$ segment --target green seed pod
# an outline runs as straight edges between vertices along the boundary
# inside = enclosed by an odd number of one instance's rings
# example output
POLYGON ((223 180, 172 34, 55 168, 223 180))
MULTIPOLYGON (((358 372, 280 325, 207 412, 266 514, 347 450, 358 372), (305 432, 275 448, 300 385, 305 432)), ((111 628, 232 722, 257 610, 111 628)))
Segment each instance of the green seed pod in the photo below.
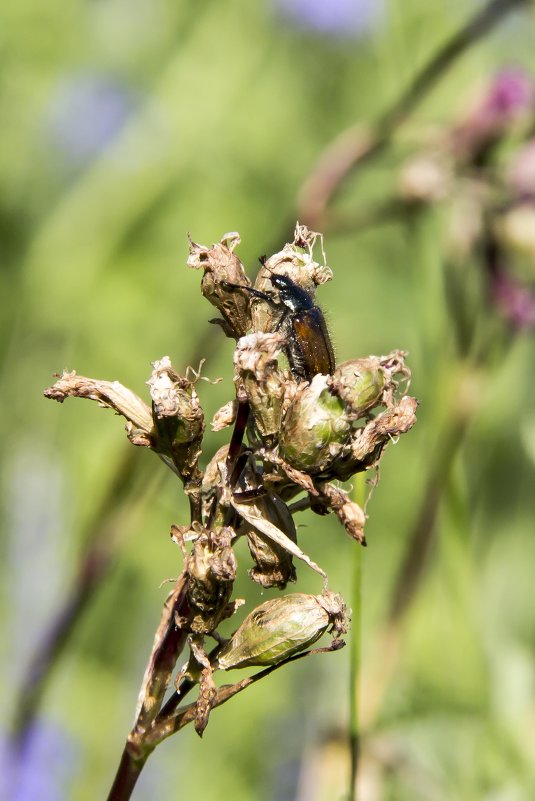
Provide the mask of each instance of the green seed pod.
POLYGON ((345 362, 339 365, 332 377, 331 384, 332 389, 344 402, 349 408, 353 417, 357 417, 380 402, 386 383, 386 376, 379 357, 370 356, 370 357, 345 362))
POLYGON ((311 595, 303 593, 295 593, 272 599, 262 604, 247 616, 236 632, 217 657, 217 666, 225 670, 250 666, 267 666, 275 664, 311 646, 331 626, 337 635, 347 631, 348 618, 345 603, 340 595, 328 591, 323 595, 311 595))
POLYGON ((336 458, 349 437, 351 425, 344 402, 329 389, 329 377, 318 374, 312 379, 311 383, 300 386, 285 415, 279 441, 282 455, 293 467, 311 474, 323 472, 336 458))

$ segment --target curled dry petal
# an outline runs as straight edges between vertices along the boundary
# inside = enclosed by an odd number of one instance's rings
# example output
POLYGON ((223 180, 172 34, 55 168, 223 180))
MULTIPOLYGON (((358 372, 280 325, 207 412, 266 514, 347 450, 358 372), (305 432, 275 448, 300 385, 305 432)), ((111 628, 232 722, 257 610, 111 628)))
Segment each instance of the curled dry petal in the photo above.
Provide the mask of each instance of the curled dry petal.
POLYGON ((352 443, 352 457, 357 461, 365 461, 370 454, 374 454, 377 448, 384 445, 393 438, 400 434, 405 433, 412 428, 416 421, 416 410, 419 402, 411 396, 404 396, 400 401, 379 415, 362 429, 358 431, 352 443))
POLYGON ((74 397, 85 398, 96 401, 101 407, 110 408, 126 419, 127 423, 126 428, 128 437, 133 444, 142 446, 151 447, 152 443, 153 420, 151 410, 140 397, 117 381, 112 382, 99 380, 77 375, 75 371, 70 372, 64 371, 60 378, 50 387, 44 390, 45 397, 62 402, 68 397, 74 397))

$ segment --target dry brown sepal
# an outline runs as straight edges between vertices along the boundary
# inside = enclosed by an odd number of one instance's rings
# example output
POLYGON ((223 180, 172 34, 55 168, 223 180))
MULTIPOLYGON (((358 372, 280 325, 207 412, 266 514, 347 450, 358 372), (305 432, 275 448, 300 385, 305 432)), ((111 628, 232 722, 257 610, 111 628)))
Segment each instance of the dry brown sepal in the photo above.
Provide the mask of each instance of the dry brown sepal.
POLYGON ((388 443, 401 434, 408 432, 416 422, 416 410, 419 402, 414 397, 404 396, 396 403, 373 419, 363 428, 357 432, 351 444, 351 455, 356 465, 360 463, 368 463, 369 457, 376 455, 388 443))
POLYGON ((363 510, 356 502, 351 500, 346 492, 330 483, 324 482, 316 482, 316 488, 318 491, 319 499, 325 502, 326 506, 331 509, 338 518, 348 534, 362 545, 366 546, 366 540, 364 532, 364 528, 366 516, 363 510))
POLYGON ((219 243, 207 247, 189 240, 189 256, 186 264, 193 269, 204 269, 204 274, 201 284, 201 292, 207 300, 219 310, 224 318, 209 321, 220 325, 228 337, 237 339, 247 333, 251 326, 250 307, 250 299, 248 293, 244 290, 230 288, 227 284, 250 285, 250 281, 246 275, 243 265, 233 251, 241 242, 239 234, 232 232, 223 235, 219 243))

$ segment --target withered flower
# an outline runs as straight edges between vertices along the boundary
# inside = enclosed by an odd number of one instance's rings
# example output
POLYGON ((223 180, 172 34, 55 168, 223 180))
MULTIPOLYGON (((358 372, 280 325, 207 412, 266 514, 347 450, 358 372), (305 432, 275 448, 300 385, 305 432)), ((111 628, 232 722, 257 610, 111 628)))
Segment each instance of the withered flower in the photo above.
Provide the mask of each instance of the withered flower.
POLYGON ((238 233, 225 233, 219 242, 209 247, 195 243, 190 239, 190 253, 187 263, 189 267, 205 270, 201 285, 202 294, 222 313, 223 318, 210 321, 220 324, 227 336, 237 339, 247 333, 251 326, 250 309, 250 299, 245 291, 230 289, 227 284, 250 285, 243 266, 234 251, 241 241, 238 233))
POLYGON ((194 613, 188 624, 189 629, 195 633, 206 634, 215 630, 221 621, 234 611, 228 605, 231 597, 233 585, 236 575, 237 562, 231 545, 236 533, 229 527, 222 527, 211 531, 203 530, 194 542, 192 552, 187 562, 186 571, 188 578, 188 601, 194 613))
POLYGON ((333 277, 330 268, 314 259, 313 248, 320 236, 298 224, 293 241, 264 261, 253 290, 235 250, 240 236, 226 233, 218 244, 208 247, 191 242, 188 266, 203 270, 202 293, 223 315, 219 322, 228 336, 235 338, 234 377, 236 395, 213 416, 214 431, 233 426, 229 443, 221 447, 202 470, 200 460, 205 420, 193 380, 176 372, 167 356, 154 363, 149 385, 152 407, 117 382, 104 382, 65 373, 45 394, 60 401, 71 395, 90 398, 126 417, 129 440, 153 449, 181 479, 190 502, 190 523, 172 526, 172 537, 182 550, 184 568, 167 599, 140 694, 135 725, 128 738, 127 752, 137 758, 189 720, 201 735, 212 710, 242 686, 216 688, 212 671, 249 666, 272 667, 305 651, 329 629, 334 639, 327 651, 338 647, 350 621, 343 597, 327 589, 328 576, 297 542, 294 511, 308 507, 321 514, 333 512, 351 537, 364 545, 365 512, 337 482, 376 465, 387 443, 414 425, 417 400, 401 393, 400 384, 408 385, 409 374, 403 351, 351 360, 336 368, 327 330, 314 298, 316 287, 333 277), (295 593, 270 599, 249 614, 230 640, 222 646, 218 627, 242 602, 232 597, 238 567, 234 549, 237 539, 246 538, 253 563, 247 573, 260 587, 281 589, 297 579, 294 556, 323 577, 323 594, 295 593), (187 643, 191 656, 176 678, 178 693, 163 704, 178 658, 187 643), (176 708, 179 699, 197 685, 197 701, 181 713, 176 708), (208 634, 219 642, 210 653, 204 644, 208 634))

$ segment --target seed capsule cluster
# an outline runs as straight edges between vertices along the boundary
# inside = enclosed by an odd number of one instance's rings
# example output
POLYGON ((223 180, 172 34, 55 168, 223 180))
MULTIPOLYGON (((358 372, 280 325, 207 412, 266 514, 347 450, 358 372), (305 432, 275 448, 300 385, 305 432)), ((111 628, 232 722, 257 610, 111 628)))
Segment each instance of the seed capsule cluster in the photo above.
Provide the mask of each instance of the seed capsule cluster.
MULTIPOLYGON (((200 290, 223 316, 216 321, 235 342, 234 377, 236 400, 228 403, 217 413, 211 426, 215 430, 234 425, 230 445, 220 449, 205 469, 201 490, 204 532, 233 530, 235 538, 246 537, 254 564, 248 575, 261 586, 283 588, 296 578, 294 558, 302 559, 325 578, 322 595, 295 593, 270 599, 252 611, 210 664, 211 670, 275 665, 307 649, 329 628, 337 644, 348 626, 349 614, 341 597, 327 589, 327 575, 301 550, 291 512, 308 507, 319 514, 334 512, 351 537, 364 544, 365 513, 337 483, 377 465, 387 444, 414 425, 417 401, 400 390, 408 387, 410 376, 403 351, 351 360, 337 366, 323 314, 316 304, 316 288, 333 277, 330 268, 314 260, 313 251, 317 236, 298 225, 293 242, 262 262, 255 283, 249 280, 235 253, 240 237, 229 233, 211 248, 191 242, 188 266, 205 271, 200 290)), ((182 675, 199 674, 199 645, 196 639, 191 658, 182 675)), ((204 619, 201 609, 197 632, 216 622, 211 611, 204 619)), ((201 580, 191 557, 188 563, 193 587, 201 580)))
POLYGON ((406 393, 410 376, 403 351, 355 359, 337 365, 323 313, 316 302, 316 289, 333 276, 329 267, 313 258, 318 235, 298 225, 293 242, 263 261, 253 284, 235 252, 240 240, 238 233, 227 234, 212 247, 189 242, 188 266, 202 271, 201 292, 221 315, 214 322, 220 325, 225 335, 235 340, 234 373, 235 395, 214 415, 213 430, 231 429, 230 441, 214 454, 203 471, 200 466, 205 425, 204 414, 196 389, 201 373, 188 368, 185 376, 178 375, 167 356, 154 363, 149 385, 151 406, 118 382, 100 381, 65 372, 44 394, 62 402, 67 396, 88 397, 124 416, 131 443, 154 450, 182 481, 190 506, 190 523, 172 526, 172 538, 182 549, 184 564, 174 613, 164 612, 149 671, 146 687, 148 710, 153 703, 151 694, 166 686, 170 673, 166 647, 175 640, 169 620, 190 644, 190 659, 176 678, 181 693, 184 684, 200 683, 195 722, 198 733, 203 733, 217 692, 212 677, 213 670, 253 666, 272 667, 301 654, 329 630, 333 636, 330 650, 339 647, 350 618, 342 597, 329 589, 327 573, 309 557, 298 538, 293 514, 308 507, 319 515, 334 514, 352 538, 365 545, 365 512, 339 484, 360 472, 377 466, 387 444, 414 426, 417 401, 406 393), (324 578, 322 594, 295 593, 269 599, 250 613, 229 641, 209 656, 203 649, 207 634, 220 640, 217 627, 243 603, 232 596, 238 565, 234 547, 238 538, 246 538, 251 558, 249 577, 263 588, 283 589, 297 578, 295 561, 299 559, 324 578))

